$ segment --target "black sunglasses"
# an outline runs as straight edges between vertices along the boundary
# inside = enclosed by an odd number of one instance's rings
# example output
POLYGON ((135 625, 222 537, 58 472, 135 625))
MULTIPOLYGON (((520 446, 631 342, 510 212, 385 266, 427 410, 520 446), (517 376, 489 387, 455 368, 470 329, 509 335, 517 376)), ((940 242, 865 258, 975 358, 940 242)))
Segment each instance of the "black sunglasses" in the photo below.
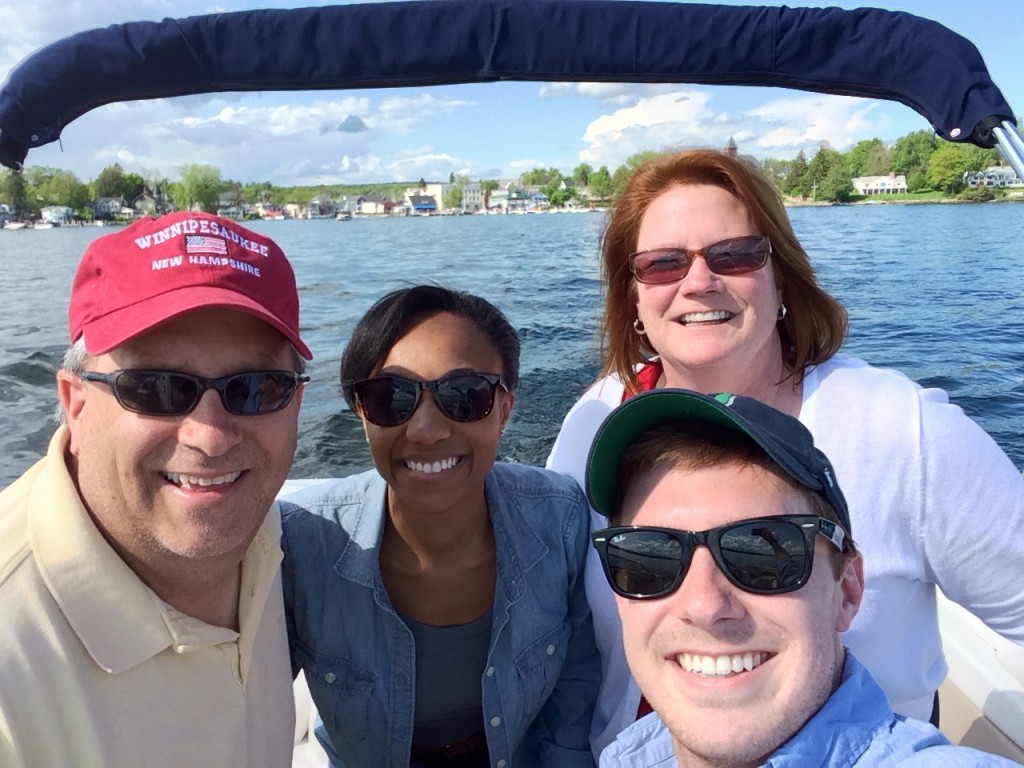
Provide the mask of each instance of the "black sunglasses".
POLYGON ((679 248, 659 248, 641 251, 629 255, 630 269, 638 282, 649 284, 665 284, 679 281, 687 275, 694 258, 699 255, 703 255, 710 270, 719 275, 738 275, 752 272, 764 267, 772 250, 768 236, 757 235, 733 238, 717 242, 699 250, 690 250, 679 248))
POLYGON ((449 419, 460 422, 470 422, 484 419, 492 410, 497 389, 509 390, 499 374, 472 372, 455 372, 433 381, 421 381, 393 375, 381 376, 357 381, 352 384, 355 397, 365 418, 373 424, 384 427, 397 426, 409 420, 420 403, 422 391, 430 389, 439 408, 449 419))
POLYGON ((280 411, 288 405, 300 384, 308 382, 310 377, 290 371, 250 371, 214 378, 208 378, 182 372, 157 370, 129 369, 109 373, 83 372, 77 375, 83 380, 105 384, 110 387, 119 404, 128 411, 155 416, 182 416, 194 410, 206 390, 215 389, 226 411, 235 415, 257 415, 280 411))
POLYGON ((592 532, 592 542, 599 554, 607 578, 614 592, 623 597, 634 599, 660 598, 677 590, 685 577, 697 546, 707 546, 718 566, 732 584, 744 591, 756 594, 776 595, 798 590, 807 583, 812 571, 815 536, 820 533, 842 552, 848 546, 845 531, 834 522, 812 515, 784 515, 743 520, 700 532, 645 526, 615 527, 592 532))

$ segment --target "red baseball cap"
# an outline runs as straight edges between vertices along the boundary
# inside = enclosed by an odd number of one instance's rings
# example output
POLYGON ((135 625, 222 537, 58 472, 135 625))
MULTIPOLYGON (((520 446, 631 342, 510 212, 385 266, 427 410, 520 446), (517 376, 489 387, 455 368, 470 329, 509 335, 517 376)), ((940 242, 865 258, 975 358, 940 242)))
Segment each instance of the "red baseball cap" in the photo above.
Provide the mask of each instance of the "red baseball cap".
POLYGON ((271 239, 212 214, 185 211, 158 217, 145 217, 122 230, 95 240, 87 249, 74 277, 69 310, 69 327, 72 343, 85 334, 86 351, 92 355, 104 354, 163 323, 198 308, 219 307, 240 310, 260 318, 282 333, 307 360, 313 356, 299 336, 299 300, 294 272, 281 249, 271 239))

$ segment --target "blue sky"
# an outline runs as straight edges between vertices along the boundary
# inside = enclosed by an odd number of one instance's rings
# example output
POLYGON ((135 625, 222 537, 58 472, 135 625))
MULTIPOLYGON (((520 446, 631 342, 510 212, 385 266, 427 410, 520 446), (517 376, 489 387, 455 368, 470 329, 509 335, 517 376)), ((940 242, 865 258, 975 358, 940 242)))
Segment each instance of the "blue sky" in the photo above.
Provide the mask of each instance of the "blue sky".
MULTIPOLYGON (((842 151, 864 138, 892 139, 929 126, 923 117, 897 103, 770 89, 674 85, 505 83, 383 90, 206 95, 104 106, 74 121, 62 134, 63 153, 56 144, 30 151, 27 163, 71 169, 84 180, 95 176, 105 166, 117 161, 128 171, 156 170, 173 180, 182 163, 210 163, 226 178, 286 185, 445 180, 452 171, 476 178, 512 178, 533 167, 554 167, 568 173, 581 162, 614 169, 637 151, 675 146, 721 146, 732 135, 743 152, 762 157, 790 158, 802 149, 811 155, 823 140, 842 151), (347 123, 364 130, 323 132, 323 128, 347 123)), ((64 0, 50 4, 29 0, 4 0, 0 5, 0 71, 3 75, 34 49, 74 32, 114 23, 266 7, 291 7, 329 4, 310 0, 289 3, 270 0, 64 0)), ((1024 40, 1024 3, 1019 0, 915 0, 885 3, 830 2, 844 8, 868 5, 913 13, 937 20, 973 41, 982 52, 992 76, 1018 114, 1024 113, 1024 76, 1020 54, 1024 40)), ((823 3, 787 2, 792 8, 823 3)))

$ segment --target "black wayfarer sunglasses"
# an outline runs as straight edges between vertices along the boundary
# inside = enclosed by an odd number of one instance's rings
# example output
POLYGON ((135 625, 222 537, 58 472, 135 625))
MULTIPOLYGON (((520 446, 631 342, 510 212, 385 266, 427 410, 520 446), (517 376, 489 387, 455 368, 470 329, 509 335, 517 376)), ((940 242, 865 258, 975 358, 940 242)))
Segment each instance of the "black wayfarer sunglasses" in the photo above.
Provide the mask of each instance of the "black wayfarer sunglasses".
POLYGON ((659 248, 635 252, 629 256, 631 270, 638 282, 649 284, 665 284, 682 280, 688 273, 694 258, 699 255, 703 255, 711 272, 725 276, 749 273, 764 267, 772 250, 769 237, 761 235, 733 238, 717 242, 699 250, 689 250, 681 248, 659 248))
POLYGON ((700 532, 645 526, 614 527, 592 532, 592 542, 599 554, 607 578, 614 592, 623 597, 634 599, 648 599, 666 596, 679 588, 690 566, 696 547, 707 546, 715 562, 732 584, 744 591, 755 594, 776 595, 798 590, 808 582, 813 565, 815 536, 820 533, 842 552, 848 547, 846 532, 834 522, 812 515, 783 515, 742 520, 700 532))
POLYGON ((357 381, 352 384, 355 397, 366 419, 376 425, 386 427, 397 426, 409 420, 419 405, 423 391, 430 389, 439 408, 447 418, 460 422, 470 422, 485 419, 492 410, 497 388, 508 389, 499 374, 472 372, 454 372, 433 381, 420 381, 399 376, 387 375, 357 381))
POLYGON ((301 384, 309 381, 309 377, 290 371, 279 370, 242 372, 217 378, 208 378, 177 371, 126 369, 109 373, 81 372, 79 378, 109 386, 118 402, 126 410, 151 416, 182 416, 194 410, 206 390, 215 389, 226 411, 235 415, 258 415, 276 412, 286 407, 301 384))

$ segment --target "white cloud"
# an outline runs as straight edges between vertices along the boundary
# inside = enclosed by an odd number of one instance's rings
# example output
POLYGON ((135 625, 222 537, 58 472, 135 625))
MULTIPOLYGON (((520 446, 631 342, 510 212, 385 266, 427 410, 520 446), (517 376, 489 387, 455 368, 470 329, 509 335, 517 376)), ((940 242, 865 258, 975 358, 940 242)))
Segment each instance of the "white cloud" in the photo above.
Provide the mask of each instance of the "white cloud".
POLYGON ((773 100, 753 109, 747 110, 744 114, 757 120, 763 127, 755 144, 764 151, 792 150, 794 154, 799 149, 826 141, 839 151, 844 151, 861 139, 878 135, 884 121, 870 121, 868 116, 877 108, 877 103, 868 99, 817 94, 773 100))
POLYGON ((607 82, 553 82, 542 85, 538 92, 540 98, 574 97, 579 96, 616 106, 625 106, 646 98, 679 90, 679 86, 675 84, 650 84, 607 82))
POLYGON ((380 128, 391 133, 407 133, 415 131, 418 127, 440 115, 447 115, 474 107, 476 102, 466 99, 460 99, 428 92, 424 92, 411 96, 396 96, 382 99, 377 109, 380 128))
POLYGON ((728 100, 720 90, 681 89, 677 86, 670 92, 640 99, 633 105, 613 110, 592 121, 582 136, 586 145, 579 155, 580 161, 615 168, 637 152, 696 146, 723 146, 730 137, 740 146, 740 151, 763 156, 792 157, 801 149, 812 152, 824 140, 842 152, 863 138, 880 135, 888 121, 876 111, 877 102, 866 99, 814 94, 789 96, 771 100, 753 108, 737 111, 717 110, 716 103, 728 100))
MULTIPOLYGON (((639 100, 635 105, 622 108, 601 116, 587 126, 583 138, 587 146, 579 155, 581 161, 596 165, 607 165, 610 169, 620 165, 631 155, 641 151, 688 145, 693 143, 708 144, 708 126, 717 121, 718 116, 709 106, 712 97, 709 92, 697 90, 681 90, 677 87, 674 91, 639 100)), ((715 127, 714 134, 722 133, 722 127, 715 127)))

